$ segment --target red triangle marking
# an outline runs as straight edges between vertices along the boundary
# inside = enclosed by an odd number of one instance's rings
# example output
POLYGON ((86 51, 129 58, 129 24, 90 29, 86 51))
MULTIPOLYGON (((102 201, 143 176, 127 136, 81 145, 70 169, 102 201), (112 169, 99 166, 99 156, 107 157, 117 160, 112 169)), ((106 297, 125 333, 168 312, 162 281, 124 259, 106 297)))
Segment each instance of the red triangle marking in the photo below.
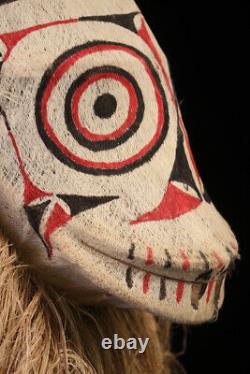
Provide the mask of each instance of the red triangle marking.
POLYGON ((173 219, 186 213, 194 209, 200 205, 202 201, 201 200, 186 193, 182 191, 176 187, 170 182, 162 200, 158 207, 153 210, 153 211, 145 213, 136 220, 132 221, 131 224, 136 224, 148 221, 153 221, 166 220, 173 219))
POLYGON ((44 234, 44 238, 48 246, 49 254, 50 258, 52 254, 52 245, 50 240, 50 236, 59 228, 63 226, 71 219, 71 215, 67 214, 63 208, 57 203, 56 203, 47 221, 44 234))

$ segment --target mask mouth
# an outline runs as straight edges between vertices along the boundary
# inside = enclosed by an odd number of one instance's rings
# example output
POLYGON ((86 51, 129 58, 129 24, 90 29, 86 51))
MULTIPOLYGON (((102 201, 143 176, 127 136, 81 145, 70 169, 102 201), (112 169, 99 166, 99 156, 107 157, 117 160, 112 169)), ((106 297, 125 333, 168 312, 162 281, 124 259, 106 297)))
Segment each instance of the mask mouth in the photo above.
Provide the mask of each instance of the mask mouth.
POLYGON ((132 243, 127 252, 127 257, 117 257, 112 254, 112 249, 109 254, 107 250, 104 252, 100 250, 101 246, 95 239, 95 247, 91 245, 91 239, 85 243, 82 241, 85 245, 92 248, 92 250, 98 252, 107 257, 122 264, 127 267, 126 276, 126 280, 128 287, 132 283, 132 271, 145 273, 168 280, 207 285, 211 280, 219 276, 225 276, 232 271, 236 260, 240 258, 239 254, 236 251, 235 243, 231 243, 230 246, 224 247, 223 251, 212 251, 208 255, 201 251, 198 252, 196 256, 189 256, 185 251, 181 249, 178 257, 172 256, 168 250, 162 251, 165 256, 163 261, 154 252, 151 247, 146 247, 145 260, 135 254, 137 250, 136 245, 132 243))
POLYGON ((199 323, 210 320, 215 319, 222 304, 224 297, 224 286, 225 280, 233 265, 234 259, 231 260, 227 267, 219 267, 217 263, 217 269, 209 269, 196 278, 192 281, 185 279, 185 274, 188 270, 188 262, 184 260, 182 271, 179 278, 174 278, 166 273, 162 274, 159 267, 155 267, 153 253, 148 249, 146 262, 143 267, 139 267, 134 257, 136 248, 131 247, 129 251, 129 258, 125 261, 100 252, 100 250, 92 246, 81 241, 77 244, 79 240, 71 237, 69 242, 75 241, 77 249, 77 253, 71 254, 71 261, 79 258, 79 252, 84 258, 78 263, 88 279, 109 294, 111 304, 113 299, 117 299, 118 307, 120 299, 123 307, 134 307, 146 309, 158 315, 161 315, 177 322, 199 323))
POLYGON ((159 300, 164 300, 167 295, 166 287, 167 283, 171 282, 175 285, 176 289, 175 299, 178 304, 181 302, 184 293, 184 289, 187 287, 191 288, 191 297, 190 302, 193 308, 197 310, 200 299, 206 294, 205 298, 205 302, 209 303, 213 287, 217 283, 219 283, 219 288, 216 295, 214 296, 215 302, 217 305, 220 295, 222 282, 226 277, 229 271, 229 268, 227 269, 222 268, 217 274, 213 275, 212 276, 213 270, 211 269, 204 273, 193 282, 187 281, 183 278, 179 279, 166 276, 162 275, 153 271, 149 271, 149 269, 140 269, 134 266, 128 266, 126 273, 126 281, 129 288, 133 288, 134 278, 136 273, 141 273, 142 277, 142 292, 146 295, 149 291, 152 278, 154 278, 154 281, 158 280, 159 284, 159 300))

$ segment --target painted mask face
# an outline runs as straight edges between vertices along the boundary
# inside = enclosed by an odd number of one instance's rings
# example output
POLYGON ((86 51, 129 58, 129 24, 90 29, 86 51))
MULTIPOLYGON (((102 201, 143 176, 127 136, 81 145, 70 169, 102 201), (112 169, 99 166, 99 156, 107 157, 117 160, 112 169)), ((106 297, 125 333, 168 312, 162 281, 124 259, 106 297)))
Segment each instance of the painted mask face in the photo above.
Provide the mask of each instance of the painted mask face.
POLYGON ((136 5, 131 1, 80 1, 21 0, 0 7, 0 152, 1 224, 18 247, 21 254, 49 279, 65 288, 100 292, 114 302, 144 308, 177 321, 201 322, 215 317, 223 301, 225 279, 229 266, 237 256, 237 243, 228 225, 216 210, 205 191, 193 159, 188 139, 171 83, 167 61, 136 5))

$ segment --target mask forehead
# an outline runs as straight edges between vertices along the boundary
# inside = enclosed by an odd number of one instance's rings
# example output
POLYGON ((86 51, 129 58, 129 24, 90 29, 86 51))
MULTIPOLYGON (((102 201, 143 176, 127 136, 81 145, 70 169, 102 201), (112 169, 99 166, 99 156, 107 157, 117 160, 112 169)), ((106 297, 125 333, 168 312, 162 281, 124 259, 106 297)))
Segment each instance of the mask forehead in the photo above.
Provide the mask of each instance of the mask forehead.
POLYGON ((0 99, 1 159, 1 179, 5 181, 1 205, 5 216, 4 225, 9 227, 14 217, 17 226, 15 237, 23 244, 30 244, 30 238, 36 237, 36 247, 40 263, 46 263, 46 252, 48 266, 60 269, 61 260, 74 265, 79 282, 90 279, 95 285, 137 305, 153 305, 152 310, 181 320, 187 310, 191 321, 211 318, 217 310, 223 299, 222 285, 227 267, 235 257, 235 240, 228 226, 218 214, 206 194, 194 161, 186 132, 171 83, 167 61, 141 14, 132 2, 124 3, 117 1, 98 3, 80 2, 78 9, 67 0, 53 3, 45 1, 42 8, 39 0, 36 7, 29 0, 6 6, 4 21, 0 28, 1 69, 0 74, 1 94, 0 99), (211 303, 212 286, 208 287, 209 279, 215 279, 218 284, 211 303), (9 186, 15 193, 15 205, 11 198, 9 186), (16 18, 20 27, 9 28, 16 18), (26 10, 32 17, 22 17, 26 10), (203 295, 207 286, 208 297, 203 295), (99 277, 104 271, 105 279, 99 277), (25 229, 18 223, 24 222, 25 229), (169 297, 166 290, 168 282, 169 297))

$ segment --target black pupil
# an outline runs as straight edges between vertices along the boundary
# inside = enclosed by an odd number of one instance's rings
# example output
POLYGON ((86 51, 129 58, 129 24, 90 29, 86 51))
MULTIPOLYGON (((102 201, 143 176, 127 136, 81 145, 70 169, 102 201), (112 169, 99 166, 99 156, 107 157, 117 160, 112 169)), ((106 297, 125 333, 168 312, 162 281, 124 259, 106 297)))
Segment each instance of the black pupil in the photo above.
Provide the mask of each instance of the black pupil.
POLYGON ((112 95, 107 93, 102 95, 97 98, 94 104, 94 111, 96 115, 97 116, 101 118, 110 118, 115 112, 117 107, 117 103, 116 98, 112 95))

